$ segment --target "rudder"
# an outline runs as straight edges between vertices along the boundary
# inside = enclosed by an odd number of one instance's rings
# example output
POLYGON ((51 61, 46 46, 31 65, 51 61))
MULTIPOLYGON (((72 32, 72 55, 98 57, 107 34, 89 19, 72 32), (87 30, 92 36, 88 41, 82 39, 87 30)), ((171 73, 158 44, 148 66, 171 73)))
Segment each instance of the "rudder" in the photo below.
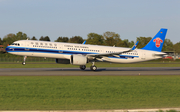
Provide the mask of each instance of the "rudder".
POLYGON ((148 50, 161 52, 163 46, 167 31, 167 29, 161 28, 159 32, 153 37, 147 45, 143 48, 141 49, 148 50))

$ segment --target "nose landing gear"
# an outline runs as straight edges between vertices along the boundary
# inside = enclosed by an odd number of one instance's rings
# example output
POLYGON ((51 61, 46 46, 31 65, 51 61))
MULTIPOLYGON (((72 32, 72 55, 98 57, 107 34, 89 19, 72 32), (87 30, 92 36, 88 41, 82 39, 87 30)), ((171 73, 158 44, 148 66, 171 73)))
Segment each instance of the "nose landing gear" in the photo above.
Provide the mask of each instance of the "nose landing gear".
POLYGON ((22 64, 23 65, 27 64, 26 63, 25 61, 26 61, 27 56, 24 56, 24 58, 22 64))

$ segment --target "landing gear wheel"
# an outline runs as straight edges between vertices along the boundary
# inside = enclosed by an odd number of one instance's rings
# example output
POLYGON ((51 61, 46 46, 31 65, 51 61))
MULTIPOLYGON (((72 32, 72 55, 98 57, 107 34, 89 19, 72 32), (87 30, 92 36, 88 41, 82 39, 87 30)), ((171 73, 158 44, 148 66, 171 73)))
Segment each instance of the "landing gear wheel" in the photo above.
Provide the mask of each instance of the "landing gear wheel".
POLYGON ((22 61, 22 65, 25 65, 27 63, 23 62, 22 61))
POLYGON ((27 56, 24 56, 22 64, 23 65, 27 64, 26 63, 25 61, 26 61, 27 56))
POLYGON ((80 68, 81 70, 85 70, 86 68, 86 66, 85 65, 81 65, 80 68))
POLYGON ((93 71, 96 71, 97 69, 97 67, 96 66, 92 66, 89 68, 93 71))

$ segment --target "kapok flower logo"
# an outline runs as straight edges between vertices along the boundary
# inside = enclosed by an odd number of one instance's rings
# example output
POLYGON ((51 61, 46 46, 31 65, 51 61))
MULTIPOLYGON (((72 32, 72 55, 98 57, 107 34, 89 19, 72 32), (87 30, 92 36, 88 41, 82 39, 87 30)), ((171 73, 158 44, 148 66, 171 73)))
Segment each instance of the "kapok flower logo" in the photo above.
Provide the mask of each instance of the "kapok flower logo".
POLYGON ((158 37, 152 41, 155 42, 156 47, 159 48, 161 44, 162 42, 163 44, 163 40, 161 38, 158 37))

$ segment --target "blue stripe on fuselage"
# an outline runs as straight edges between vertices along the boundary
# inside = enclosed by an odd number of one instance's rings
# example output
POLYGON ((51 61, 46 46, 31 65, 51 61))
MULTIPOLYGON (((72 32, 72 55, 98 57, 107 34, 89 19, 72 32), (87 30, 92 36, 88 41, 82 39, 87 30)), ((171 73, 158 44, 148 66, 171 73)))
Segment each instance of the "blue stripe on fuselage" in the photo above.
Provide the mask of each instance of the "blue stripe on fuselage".
POLYGON ((42 53, 46 53, 61 54, 69 54, 67 55, 72 54, 70 55, 75 54, 84 54, 82 55, 91 54, 97 54, 99 53, 87 52, 75 51, 65 50, 61 50, 49 49, 35 48, 30 48, 16 47, 12 46, 14 47, 10 46, 12 47, 8 46, 6 49, 7 52, 29 52, 42 53))
MULTIPOLYGON (((36 48, 31 48, 17 47, 8 46, 6 49, 7 52, 30 52, 39 53, 43 53, 58 54, 62 54, 66 55, 79 54, 85 55, 90 54, 98 54, 100 53, 88 52, 83 51, 85 52, 77 51, 63 50, 48 49, 36 48)), ((114 57, 116 56, 107 57, 109 58, 124 59, 132 59, 136 57, 138 58, 140 56, 125 55, 119 55, 119 57, 114 57)))

